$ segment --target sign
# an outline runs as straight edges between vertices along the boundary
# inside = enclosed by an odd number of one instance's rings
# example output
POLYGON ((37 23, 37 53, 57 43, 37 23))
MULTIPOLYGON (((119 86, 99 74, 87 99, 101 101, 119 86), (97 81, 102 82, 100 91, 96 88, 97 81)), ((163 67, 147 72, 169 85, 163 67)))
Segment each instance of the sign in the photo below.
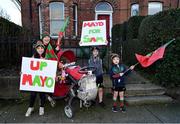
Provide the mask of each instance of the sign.
POLYGON ((107 45, 106 30, 106 21, 104 20, 98 20, 94 21, 84 21, 82 27, 81 40, 79 44, 81 46, 86 46, 101 45, 107 45))
POLYGON ((23 57, 22 60, 21 73, 20 86, 20 90, 29 91, 49 92, 52 93, 54 92, 55 81, 57 66, 57 61, 47 60, 42 59, 32 58, 23 57))

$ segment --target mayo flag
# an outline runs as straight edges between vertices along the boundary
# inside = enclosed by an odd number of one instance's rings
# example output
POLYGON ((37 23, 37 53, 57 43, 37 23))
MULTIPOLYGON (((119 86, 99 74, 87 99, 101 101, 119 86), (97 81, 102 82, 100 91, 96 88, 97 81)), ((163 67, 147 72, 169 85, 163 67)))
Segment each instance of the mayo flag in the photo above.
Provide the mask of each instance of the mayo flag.
POLYGON ((165 50, 166 46, 167 46, 174 41, 176 40, 174 39, 172 39, 172 40, 163 45, 154 51, 150 53, 145 56, 137 54, 135 54, 135 55, 137 59, 141 65, 143 67, 147 67, 154 63, 156 61, 162 58, 163 58, 163 57, 165 50))

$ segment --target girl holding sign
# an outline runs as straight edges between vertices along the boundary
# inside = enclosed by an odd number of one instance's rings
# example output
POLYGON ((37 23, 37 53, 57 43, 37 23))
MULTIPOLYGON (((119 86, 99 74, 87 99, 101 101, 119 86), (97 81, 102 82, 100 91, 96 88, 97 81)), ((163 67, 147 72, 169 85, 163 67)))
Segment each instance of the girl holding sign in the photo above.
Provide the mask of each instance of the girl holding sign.
MULTIPOLYGON (((45 53, 45 47, 42 42, 42 41, 39 40, 39 42, 38 40, 35 46, 36 51, 35 52, 33 56, 35 58, 37 58, 44 59, 45 53)), ((30 116, 33 111, 34 111, 34 106, 33 108, 37 94, 37 92, 35 92, 31 91, 29 105, 29 107, 25 115, 26 117, 30 116)), ((40 102, 39 115, 44 115, 44 111, 45 99, 45 93, 39 92, 40 102)))

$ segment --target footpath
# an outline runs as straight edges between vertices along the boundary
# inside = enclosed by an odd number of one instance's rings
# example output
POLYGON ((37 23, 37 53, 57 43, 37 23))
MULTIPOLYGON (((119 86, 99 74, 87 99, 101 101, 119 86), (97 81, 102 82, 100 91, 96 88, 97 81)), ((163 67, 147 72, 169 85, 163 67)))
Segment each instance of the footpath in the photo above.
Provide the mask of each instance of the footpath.
POLYGON ((106 88, 105 89, 104 101, 106 105, 106 108, 101 108, 98 104, 90 107, 91 108, 81 108, 81 110, 77 104, 75 114, 71 120, 67 118, 64 113, 64 107, 67 103, 62 99, 56 100, 56 106, 53 108, 51 107, 49 101, 46 102, 45 111, 45 115, 40 117, 38 113, 39 111, 38 100, 36 100, 35 109, 34 113, 29 117, 25 117, 25 113, 28 107, 28 93, 23 93, 19 92, 18 82, 19 78, 18 76, 6 76, 4 80, 1 80, 0 84, 5 88, 3 90, 1 87, 0 96, 4 96, 5 99, 0 99, 0 123, 73 123, 71 122, 78 123, 180 123, 180 103, 165 95, 165 89, 159 86, 154 85, 145 79, 135 72, 127 77, 127 91, 126 93, 128 96, 127 100, 128 104, 126 113, 119 112, 115 113, 111 112, 112 104, 112 97, 110 91, 111 86, 111 82, 108 77, 108 75, 105 75, 104 80, 105 80, 104 84, 106 88), (10 99, 15 96, 17 96, 17 99, 10 99), (19 99, 18 96, 22 96, 19 99))

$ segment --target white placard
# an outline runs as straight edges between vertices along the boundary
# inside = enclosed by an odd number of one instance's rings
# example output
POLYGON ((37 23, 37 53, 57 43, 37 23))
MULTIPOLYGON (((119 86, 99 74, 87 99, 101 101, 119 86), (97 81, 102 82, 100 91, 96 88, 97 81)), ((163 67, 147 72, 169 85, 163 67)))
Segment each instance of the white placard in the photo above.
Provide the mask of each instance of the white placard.
POLYGON ((48 60, 42 59, 33 58, 23 57, 22 60, 21 73, 20 86, 20 90, 27 91, 31 91, 48 92, 53 93, 54 91, 55 81, 57 66, 57 61, 48 60))
POLYGON ((107 45, 106 30, 106 20, 96 20, 94 21, 84 21, 82 27, 81 40, 79 44, 81 46, 92 46, 97 45, 95 46, 100 45, 107 45))

